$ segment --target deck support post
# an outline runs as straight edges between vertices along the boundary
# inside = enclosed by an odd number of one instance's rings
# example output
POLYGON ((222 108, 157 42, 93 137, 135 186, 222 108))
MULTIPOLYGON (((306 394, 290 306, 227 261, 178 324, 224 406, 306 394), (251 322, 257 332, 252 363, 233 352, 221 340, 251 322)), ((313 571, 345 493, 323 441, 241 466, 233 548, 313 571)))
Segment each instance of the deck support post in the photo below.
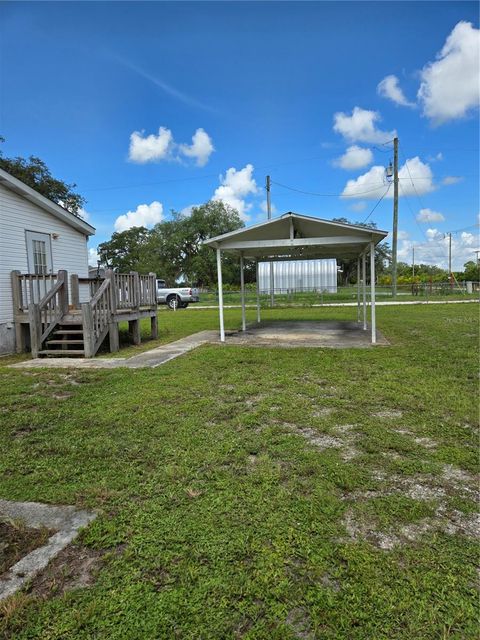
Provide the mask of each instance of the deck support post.
POLYGON ((257 319, 257 323, 260 323, 261 319, 260 310, 260 294, 259 273, 259 264, 257 259, 256 264, 256 301, 257 319))
POLYGON ((68 314, 69 308, 68 280, 68 272, 65 270, 58 270, 57 282, 63 281, 63 285, 59 292, 60 302, 60 306, 63 314, 68 314))
POLYGON ((366 251, 362 255, 362 283, 363 305, 363 330, 367 330, 367 321, 366 288, 366 251))
POLYGON ((372 344, 376 344, 376 321, 375 298, 375 243, 372 241, 370 244, 370 274, 371 296, 371 340, 372 344))
POLYGON ((41 340, 42 330, 40 308, 38 303, 30 303, 28 309, 29 315, 30 337, 31 352, 33 358, 37 358, 41 349, 41 340))
POLYGON ((93 316, 92 307, 89 301, 81 304, 82 317, 83 325, 84 347, 84 354, 85 358, 92 358, 94 355, 94 337, 93 316))
POLYGON ((21 323, 16 316, 23 310, 22 294, 19 275, 21 275, 21 271, 15 270, 11 272, 11 276, 12 303, 14 315, 15 345, 16 353, 23 353, 26 349, 25 334, 21 323))
POLYGON ((79 309, 80 307, 79 283, 79 278, 78 274, 71 274, 70 279, 71 302, 73 309, 79 309))
POLYGON ((222 274, 221 255, 221 251, 218 247, 216 251, 217 255, 217 266, 218 288, 219 310, 220 337, 221 342, 225 342, 224 316, 223 299, 223 287, 222 274))
POLYGON ((158 317, 156 312, 154 316, 153 314, 150 319, 151 333, 151 338, 153 339, 157 339, 158 337, 158 317))
POLYGON ((245 292, 244 269, 244 262, 243 251, 240 255, 240 271, 241 293, 241 297, 242 319, 242 331, 245 332, 246 330, 246 317, 245 296, 245 292))
POLYGON ((119 351, 120 347, 119 340, 119 334, 118 323, 112 318, 109 324, 109 348, 110 352, 114 353, 119 351))
POLYGON ((360 288, 361 274, 360 261, 360 257, 358 257, 357 262, 357 323, 360 323, 360 317, 361 313, 360 306, 360 288))
POLYGON ((141 345, 140 323, 139 319, 136 319, 128 321, 129 331, 132 341, 134 345, 141 345))

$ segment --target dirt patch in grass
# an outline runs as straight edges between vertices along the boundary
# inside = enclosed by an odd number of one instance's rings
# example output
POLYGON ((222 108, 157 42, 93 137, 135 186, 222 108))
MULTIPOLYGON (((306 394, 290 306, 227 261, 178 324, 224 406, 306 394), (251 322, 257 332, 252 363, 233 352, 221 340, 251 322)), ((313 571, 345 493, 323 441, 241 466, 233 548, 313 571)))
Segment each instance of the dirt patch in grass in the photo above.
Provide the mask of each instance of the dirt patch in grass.
POLYGON ((477 540, 480 536, 480 514, 476 513, 465 514, 449 505, 449 498, 458 494, 479 500, 479 486, 477 477, 451 465, 445 465, 440 474, 417 474, 413 476, 388 475, 378 470, 372 473, 373 478, 384 485, 374 490, 347 492, 343 498, 353 506, 345 512, 343 522, 349 539, 356 541, 364 540, 381 549, 390 550, 397 546, 414 542, 424 534, 431 532, 440 532, 450 535, 461 535, 477 540), (361 504, 368 506, 368 502, 395 496, 406 497, 418 503, 434 505, 435 509, 433 514, 410 523, 400 523, 383 529, 375 517, 369 518, 362 513, 361 504))
POLYGON ((0 576, 23 557, 35 549, 44 545, 48 539, 54 532, 44 528, 39 529, 27 527, 20 522, 0 520, 0 576))
POLYGON ((373 413, 374 416, 379 418, 386 419, 400 418, 403 414, 402 411, 398 410, 382 410, 377 412, 373 413))
POLYGON ((83 546, 69 545, 58 554, 49 564, 46 569, 33 579, 28 586, 27 592, 32 595, 44 599, 76 589, 89 587, 94 583, 97 574, 103 562, 104 551, 99 551, 83 546))
POLYGON ((310 618, 306 609, 302 607, 296 607, 290 611, 286 619, 286 625, 291 628, 296 638, 304 640, 313 640, 315 636, 312 630, 310 618))

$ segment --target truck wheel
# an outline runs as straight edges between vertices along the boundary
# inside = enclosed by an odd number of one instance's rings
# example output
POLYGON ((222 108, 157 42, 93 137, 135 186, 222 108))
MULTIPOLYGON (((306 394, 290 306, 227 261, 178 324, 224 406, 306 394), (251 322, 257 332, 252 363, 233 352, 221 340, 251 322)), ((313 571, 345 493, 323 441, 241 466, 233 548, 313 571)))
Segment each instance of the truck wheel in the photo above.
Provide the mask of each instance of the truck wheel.
POLYGON ((173 295, 167 298, 167 304, 170 309, 180 308, 181 304, 181 302, 178 296, 174 295, 173 295))

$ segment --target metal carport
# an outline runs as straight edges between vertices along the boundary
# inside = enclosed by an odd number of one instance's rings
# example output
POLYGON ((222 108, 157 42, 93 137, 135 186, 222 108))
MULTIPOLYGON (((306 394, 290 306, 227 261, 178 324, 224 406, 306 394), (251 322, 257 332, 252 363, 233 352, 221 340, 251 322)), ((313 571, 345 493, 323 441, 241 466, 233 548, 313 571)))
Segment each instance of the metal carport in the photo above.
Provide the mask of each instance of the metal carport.
MULTIPOLYGON (((357 258, 357 320, 362 316, 363 328, 367 329, 366 263, 367 255, 370 255, 371 323, 371 343, 376 344, 375 295, 375 246, 387 236, 388 232, 370 228, 335 222, 289 212, 279 217, 206 240, 204 244, 216 249, 217 261, 220 333, 221 342, 225 341, 221 252, 226 252, 238 255, 240 260, 242 319, 242 330, 246 331, 246 318, 244 272, 244 259, 259 261, 273 261, 322 258, 341 258, 348 259, 357 258), (362 281, 362 293, 359 289, 362 281)), ((257 322, 260 322, 260 302, 257 276, 257 322)))

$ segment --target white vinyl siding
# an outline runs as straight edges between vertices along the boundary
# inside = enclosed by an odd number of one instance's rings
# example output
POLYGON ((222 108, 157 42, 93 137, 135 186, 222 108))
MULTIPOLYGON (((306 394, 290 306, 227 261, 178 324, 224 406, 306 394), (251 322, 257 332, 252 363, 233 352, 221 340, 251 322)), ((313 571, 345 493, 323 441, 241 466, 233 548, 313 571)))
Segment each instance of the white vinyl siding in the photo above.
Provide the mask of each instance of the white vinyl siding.
POLYGON ((13 315, 10 280, 10 272, 15 269, 27 274, 29 269, 27 255, 26 231, 48 234, 51 239, 52 271, 56 272, 61 269, 67 270, 69 274, 76 273, 81 277, 88 277, 88 262, 87 239, 85 235, 28 200, 0 184, 0 324, 13 321, 13 315))

